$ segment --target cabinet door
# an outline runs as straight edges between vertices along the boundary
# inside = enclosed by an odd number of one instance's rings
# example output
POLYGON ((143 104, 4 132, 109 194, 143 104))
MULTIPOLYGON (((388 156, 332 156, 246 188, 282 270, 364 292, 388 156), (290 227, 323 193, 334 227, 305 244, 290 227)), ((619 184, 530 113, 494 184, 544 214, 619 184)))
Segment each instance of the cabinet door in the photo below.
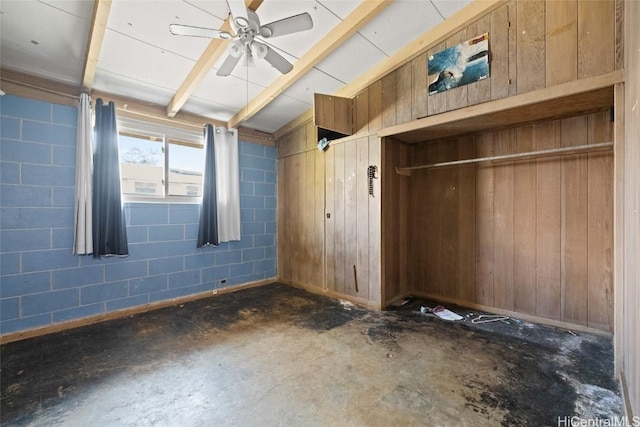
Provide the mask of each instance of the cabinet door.
POLYGON ((375 303, 379 303, 379 264, 380 238, 379 211, 380 187, 378 179, 373 179, 373 196, 369 191, 368 166, 379 164, 379 145, 378 138, 362 137, 331 145, 325 153, 325 201, 326 205, 325 226, 326 287, 331 291, 375 303))

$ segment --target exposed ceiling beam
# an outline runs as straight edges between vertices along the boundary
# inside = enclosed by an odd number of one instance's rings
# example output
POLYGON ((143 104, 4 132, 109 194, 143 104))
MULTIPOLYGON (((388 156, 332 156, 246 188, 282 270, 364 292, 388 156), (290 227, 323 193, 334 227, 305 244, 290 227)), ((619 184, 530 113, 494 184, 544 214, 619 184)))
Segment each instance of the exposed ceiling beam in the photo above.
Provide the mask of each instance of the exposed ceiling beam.
MULTIPOLYGON (((208 46, 200 57, 170 101, 167 106, 167 115, 173 118, 183 106, 196 88, 205 77, 216 62, 226 51, 229 40, 216 39, 212 39, 208 46)), ((262 4, 263 0, 245 0, 245 3, 248 8, 254 11, 262 4)), ((228 16, 219 30, 233 33, 228 16)))
POLYGON ((91 90, 94 79, 100 52, 110 11, 112 0, 95 0, 93 16, 88 43, 82 80, 82 90, 87 91, 91 90))
MULTIPOLYGON (((333 95, 352 98, 373 83, 410 61, 433 46, 441 42, 484 15, 496 9, 507 1, 505 0, 475 0, 453 15, 430 29, 395 53, 368 70, 356 79, 338 90, 333 95)), ((305 122, 313 118, 313 109, 311 108, 300 115, 274 132, 274 137, 278 139, 295 129, 305 122)))
POLYGON ((293 69, 288 73, 281 76, 271 84, 228 121, 228 128, 234 128, 252 117, 308 72, 317 64, 325 58, 391 3, 394 0, 365 0, 350 14, 330 31, 326 36, 313 46, 310 50, 294 63, 293 69))

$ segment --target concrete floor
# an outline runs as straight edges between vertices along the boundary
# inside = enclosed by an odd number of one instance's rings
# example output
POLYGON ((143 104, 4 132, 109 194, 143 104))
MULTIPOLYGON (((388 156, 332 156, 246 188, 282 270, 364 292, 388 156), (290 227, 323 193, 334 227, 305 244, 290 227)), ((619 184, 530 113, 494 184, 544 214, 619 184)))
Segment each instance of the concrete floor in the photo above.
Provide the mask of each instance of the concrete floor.
POLYGON ((1 425, 136 426, 154 425, 163 426, 414 426, 558 426, 558 417, 609 418, 622 415, 621 402, 612 369, 613 353, 611 339, 516 321, 471 325, 469 311, 456 308, 467 319, 453 324, 419 312, 419 306, 430 303, 414 299, 396 311, 373 312, 279 284, 274 284, 33 339, 6 344, 1 347, 1 425))

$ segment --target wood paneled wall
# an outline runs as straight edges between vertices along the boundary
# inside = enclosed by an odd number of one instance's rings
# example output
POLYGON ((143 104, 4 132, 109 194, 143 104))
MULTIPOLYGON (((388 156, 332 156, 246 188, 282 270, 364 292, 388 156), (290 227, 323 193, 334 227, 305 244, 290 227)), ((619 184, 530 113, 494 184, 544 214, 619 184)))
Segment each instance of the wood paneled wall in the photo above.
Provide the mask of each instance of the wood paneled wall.
MULTIPOLYGON (((611 331, 613 324, 613 157, 611 153, 593 153, 535 160, 417 170, 410 176, 408 217, 410 242, 408 255, 409 289, 432 296, 491 307, 611 331)), ((462 159, 613 141, 612 124, 609 110, 599 113, 415 146, 411 147, 411 165, 419 165, 462 159)), ((396 151, 403 152, 405 148, 398 146, 396 151)))
POLYGON ((373 183, 373 196, 369 195, 367 170, 370 164, 380 168, 380 140, 375 136, 361 136, 334 141, 327 150, 321 152, 316 148, 317 134, 316 129, 310 122, 279 142, 278 180, 278 276, 282 281, 350 298, 356 301, 379 308, 381 301, 380 225, 381 188, 380 171, 373 183))
POLYGON ((315 148, 315 128, 310 124, 298 129, 296 134, 290 136, 292 142, 279 146, 278 172, 277 222, 278 226, 278 277, 295 283, 324 289, 324 273, 324 204, 325 182, 325 156, 315 148), (297 154, 289 155, 284 147, 295 147, 297 154))
POLYGON ((620 8, 615 8, 623 0, 569 0, 563 1, 525 0, 511 0, 487 15, 483 16, 442 43, 428 48, 425 52, 398 69, 373 83, 355 96, 355 132, 367 132, 404 123, 423 117, 564 83, 574 80, 600 75, 623 67, 621 23, 620 8), (490 64, 490 77, 476 83, 429 96, 426 70, 428 56, 441 50, 455 45, 485 32, 489 32, 490 64))
MULTIPOLYGON (((609 330, 611 313, 601 313, 611 308, 611 275, 602 274, 604 288, 595 286, 604 265, 611 267, 612 253, 602 250, 598 257, 596 250, 609 244, 610 233, 598 234, 599 227, 611 227, 611 222, 595 225, 603 212, 613 209, 610 190, 598 202, 586 190, 611 184, 611 156, 581 155, 578 160, 542 160, 491 168, 470 166, 419 174, 435 174, 440 185, 414 188, 415 177, 396 176, 394 168, 405 160, 431 158, 454 159, 486 153, 502 153, 569 144, 563 135, 585 117, 538 125, 532 125, 440 142, 410 156, 410 146, 384 141, 381 147, 382 220, 381 229, 368 228, 381 238, 381 304, 413 290, 415 286, 429 293, 439 292, 460 299, 609 330), (439 222, 442 231, 416 240, 404 231, 439 222), (575 185, 575 200, 565 194, 568 185, 575 185), (418 200, 431 200, 430 207, 417 206, 418 200), (575 211, 582 221, 567 221, 575 211), (564 202, 551 204, 542 201, 555 198, 564 202), (501 263, 505 267, 495 271, 492 263, 501 263), (571 287, 581 279, 587 280, 578 288, 571 287), (600 173, 610 181, 594 179, 600 173), (412 259, 413 253, 421 253, 422 259, 412 259), (590 251, 580 248, 588 240, 590 251), (551 235, 566 236, 558 242, 551 235), (459 185, 471 181, 475 186, 459 185)), ((623 0, 580 1, 509 0, 436 46, 426 46, 424 51, 404 65, 371 84, 355 96, 353 114, 356 135, 349 142, 372 134, 379 129, 412 121, 419 118, 613 71, 623 67, 622 13, 623 0), (490 78, 436 95, 428 96, 427 55, 489 31, 490 78)), ((279 139, 279 274, 284 278, 320 287, 336 279, 317 273, 319 266, 307 267, 310 259, 318 259, 318 251, 336 250, 336 243, 305 238, 300 233, 307 221, 320 224, 315 212, 312 219, 298 216, 297 212, 318 200, 302 199, 303 189, 317 182, 318 167, 324 170, 325 189, 333 188, 333 195, 351 203, 348 186, 337 188, 325 173, 336 168, 319 160, 315 147, 315 130, 310 121, 279 139), (313 170, 309 159, 303 164, 302 155, 314 157, 313 170)), ((599 131, 611 132, 610 126, 587 124, 586 138, 600 139, 599 131)), ((331 285, 335 293, 350 292, 348 282, 343 287, 331 285)))
POLYGON ((324 153, 325 159, 325 201, 327 217, 325 225, 326 277, 326 288, 330 291, 356 299, 380 307, 380 270, 380 222, 381 190, 379 178, 373 180, 373 195, 369 195, 368 168, 370 164, 380 168, 380 145, 378 137, 360 137, 341 140, 331 145, 324 153))
POLYGON ((393 165, 408 164, 410 147, 405 144, 386 138, 382 148, 383 155, 382 164, 391 166, 382 168, 382 233, 383 287, 382 294, 384 298, 383 304, 387 304, 396 297, 405 295, 409 290, 409 273, 410 269, 408 256, 409 244, 412 240, 407 219, 409 215, 408 207, 409 195, 409 177, 397 174, 393 165))

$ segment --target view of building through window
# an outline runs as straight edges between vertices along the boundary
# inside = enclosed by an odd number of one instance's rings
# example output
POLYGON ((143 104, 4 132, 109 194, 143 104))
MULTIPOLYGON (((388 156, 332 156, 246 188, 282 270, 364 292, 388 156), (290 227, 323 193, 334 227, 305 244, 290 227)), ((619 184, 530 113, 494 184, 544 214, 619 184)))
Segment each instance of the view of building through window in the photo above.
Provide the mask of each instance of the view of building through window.
POLYGON ((126 196, 161 198, 169 196, 198 197, 202 196, 202 179, 204 168, 204 153, 203 146, 196 143, 171 140, 167 141, 166 136, 152 136, 123 132, 119 136, 119 146, 121 170, 122 193, 126 196))

